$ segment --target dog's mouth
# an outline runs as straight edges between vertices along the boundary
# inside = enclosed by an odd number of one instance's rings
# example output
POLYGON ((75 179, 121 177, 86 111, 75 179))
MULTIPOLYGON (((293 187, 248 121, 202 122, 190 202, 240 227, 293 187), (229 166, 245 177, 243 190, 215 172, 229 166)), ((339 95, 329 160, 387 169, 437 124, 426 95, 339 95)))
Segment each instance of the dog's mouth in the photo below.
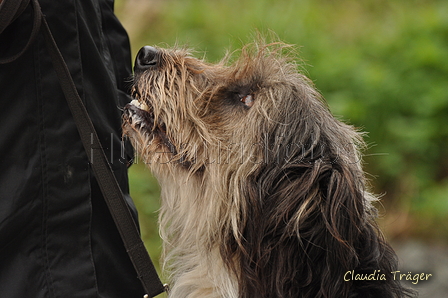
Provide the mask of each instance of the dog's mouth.
POLYGON ((150 132, 155 130, 154 123, 154 115, 150 108, 144 103, 137 100, 138 99, 133 99, 130 103, 125 106, 124 111, 124 120, 136 130, 147 130, 150 132))
POLYGON ((166 130, 167 132, 166 125, 160 120, 156 121, 154 114, 151 108, 146 104, 142 101, 136 100, 138 99, 134 99, 124 107, 124 111, 123 116, 124 122, 128 124, 133 130, 137 131, 142 134, 147 134, 157 136, 164 145, 169 148, 170 152, 174 155, 177 155, 177 151, 175 147, 167 135, 166 130))

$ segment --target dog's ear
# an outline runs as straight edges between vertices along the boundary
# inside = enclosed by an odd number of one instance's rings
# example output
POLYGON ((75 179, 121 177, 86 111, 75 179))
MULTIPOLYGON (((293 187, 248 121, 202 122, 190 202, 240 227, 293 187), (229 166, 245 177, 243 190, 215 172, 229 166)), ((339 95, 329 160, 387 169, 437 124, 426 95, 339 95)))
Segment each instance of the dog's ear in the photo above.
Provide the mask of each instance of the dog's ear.
POLYGON ((363 293, 364 297, 395 297, 390 293, 397 292, 397 297, 401 297, 402 290, 399 284, 394 282, 390 272, 394 270, 396 262, 393 252, 380 236, 373 220, 375 210, 372 206, 370 194, 365 190, 364 177, 359 165, 319 160, 312 162, 280 165, 266 164, 256 177, 250 180, 246 187, 246 203, 251 205, 246 220, 242 220, 240 230, 242 240, 232 246, 233 256, 240 261, 237 272, 240 283, 240 287, 247 297, 351 297, 357 293, 363 293), (377 270, 376 281, 355 281, 345 275, 352 270, 356 273, 371 274, 377 270), (381 280, 379 275, 385 273, 388 280, 381 280))

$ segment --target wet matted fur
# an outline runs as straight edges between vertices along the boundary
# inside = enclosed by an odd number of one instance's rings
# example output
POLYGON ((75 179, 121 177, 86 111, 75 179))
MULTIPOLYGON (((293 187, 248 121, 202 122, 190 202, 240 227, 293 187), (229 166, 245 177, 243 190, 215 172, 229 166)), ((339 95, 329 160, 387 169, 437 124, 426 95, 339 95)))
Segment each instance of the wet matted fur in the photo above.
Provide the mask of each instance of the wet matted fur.
POLYGON ((125 108, 123 129, 126 135, 130 137, 141 158, 151 168, 161 186, 160 230, 164 245, 164 267, 170 273, 171 297, 227 297, 231 298, 298 297, 403 297, 409 294, 390 273, 398 268, 396 256, 379 231, 375 222, 376 209, 371 205, 376 198, 368 191, 359 150, 363 145, 362 135, 352 127, 334 118, 309 79, 300 72, 287 50, 290 46, 280 43, 265 44, 259 41, 242 49, 238 59, 232 62, 229 57, 214 65, 195 58, 185 49, 166 49, 146 47, 139 51, 136 61, 133 95, 136 99, 125 108), (359 276, 374 274, 376 280, 361 281, 346 273, 353 270, 359 276))

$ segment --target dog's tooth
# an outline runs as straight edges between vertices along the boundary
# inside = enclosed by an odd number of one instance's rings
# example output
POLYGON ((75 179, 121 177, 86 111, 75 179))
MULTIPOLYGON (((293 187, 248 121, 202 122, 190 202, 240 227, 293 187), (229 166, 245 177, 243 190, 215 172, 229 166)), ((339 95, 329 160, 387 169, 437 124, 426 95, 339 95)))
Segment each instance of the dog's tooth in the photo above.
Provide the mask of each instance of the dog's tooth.
POLYGON ((140 107, 142 110, 149 111, 149 107, 148 106, 145 102, 141 102, 140 105, 140 107))
POLYGON ((140 104, 138 100, 134 99, 130 102, 130 103, 135 106, 138 107, 140 107, 140 104))
POLYGON ((150 110, 147 104, 144 102, 143 101, 141 102, 136 99, 134 99, 129 103, 131 104, 142 110, 147 111, 149 111, 150 110))

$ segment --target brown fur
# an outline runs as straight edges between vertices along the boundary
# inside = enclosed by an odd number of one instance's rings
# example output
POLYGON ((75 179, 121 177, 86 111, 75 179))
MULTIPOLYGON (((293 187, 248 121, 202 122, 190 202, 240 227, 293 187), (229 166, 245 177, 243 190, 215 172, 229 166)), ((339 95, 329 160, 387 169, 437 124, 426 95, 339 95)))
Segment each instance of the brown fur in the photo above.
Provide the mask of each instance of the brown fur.
POLYGON ((230 297, 235 298, 276 297, 402 297, 410 295, 389 273, 397 268, 396 256, 379 231, 374 220, 376 211, 372 204, 375 199, 368 191, 359 151, 363 144, 361 133, 334 118, 309 79, 304 76, 287 53, 289 46, 281 43, 266 44, 260 42, 244 47, 237 61, 230 63, 228 57, 216 65, 192 57, 185 49, 155 49, 141 52, 137 58, 133 94, 139 102, 126 106, 123 128, 144 160, 155 174, 161 186, 162 205, 160 215, 160 227, 164 245, 165 269, 170 272, 171 297, 230 297), (350 270, 369 274, 378 269, 388 277, 386 281, 344 281, 344 274, 350 270))

